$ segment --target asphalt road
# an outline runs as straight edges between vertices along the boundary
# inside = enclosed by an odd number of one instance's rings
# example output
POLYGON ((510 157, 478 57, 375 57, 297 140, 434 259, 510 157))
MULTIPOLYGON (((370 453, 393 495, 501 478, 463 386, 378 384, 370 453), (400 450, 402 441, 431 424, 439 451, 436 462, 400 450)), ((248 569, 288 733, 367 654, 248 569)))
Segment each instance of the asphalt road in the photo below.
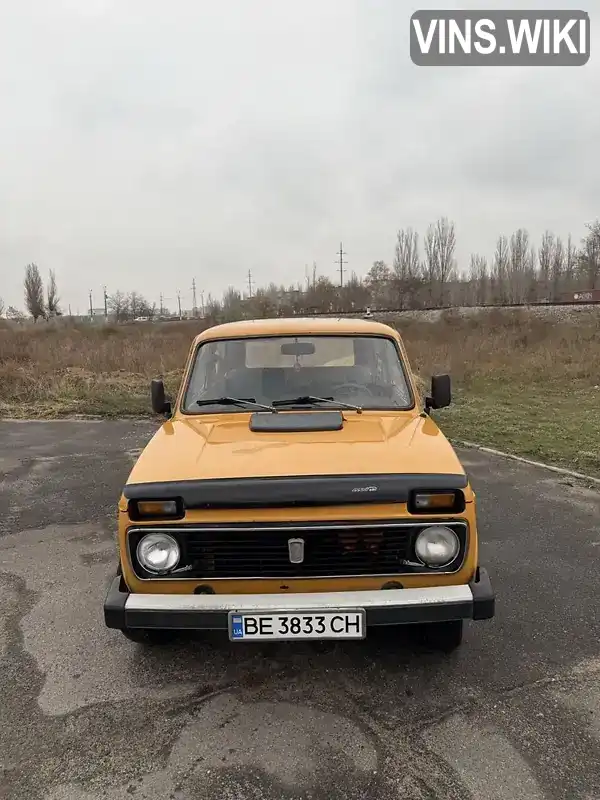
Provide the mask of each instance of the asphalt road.
POLYGON ((0 797, 15 800, 118 800, 338 799, 471 800, 600 799, 600 494, 551 473, 473 451, 460 452, 478 493, 483 558, 497 590, 497 618, 469 626, 462 649, 450 657, 420 649, 404 635, 382 632, 362 642, 236 646, 225 638, 185 638, 164 649, 146 651, 103 626, 102 601, 116 562, 114 526, 116 500, 137 451, 153 431, 149 422, 0 423, 0 797))

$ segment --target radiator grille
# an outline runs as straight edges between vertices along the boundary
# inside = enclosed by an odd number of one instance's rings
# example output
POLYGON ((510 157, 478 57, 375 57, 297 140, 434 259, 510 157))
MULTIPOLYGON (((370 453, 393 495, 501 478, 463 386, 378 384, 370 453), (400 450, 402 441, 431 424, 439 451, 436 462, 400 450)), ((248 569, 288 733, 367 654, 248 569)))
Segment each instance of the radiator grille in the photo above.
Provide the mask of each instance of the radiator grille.
MULTIPOLYGON (((154 577, 144 573, 135 556, 135 549, 141 536, 151 531, 164 530, 177 538, 181 547, 182 555, 178 569, 185 568, 172 577, 209 579, 226 578, 291 578, 394 575, 401 573, 431 571, 414 561, 413 541, 424 524, 400 524, 387 522, 377 523, 325 523, 306 526, 285 525, 279 526, 238 526, 208 527, 192 526, 156 527, 132 530, 129 535, 131 556, 135 571, 143 577, 154 577), (291 563, 289 539, 302 539, 303 558, 301 563, 291 563)), ((454 564, 447 567, 445 571, 457 569, 464 556, 466 529, 464 523, 435 522, 453 528, 461 542, 460 553, 454 564)))

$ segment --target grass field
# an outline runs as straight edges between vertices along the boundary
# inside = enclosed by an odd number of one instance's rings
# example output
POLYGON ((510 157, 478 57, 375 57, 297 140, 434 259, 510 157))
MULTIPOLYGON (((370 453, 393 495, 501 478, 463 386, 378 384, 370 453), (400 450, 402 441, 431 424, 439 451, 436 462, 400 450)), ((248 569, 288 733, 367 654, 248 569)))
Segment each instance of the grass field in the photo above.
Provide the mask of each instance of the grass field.
MULTIPOLYGON (((454 402, 451 408, 433 413, 447 435, 569 467, 600 476, 600 314, 583 316, 579 320, 543 319, 522 313, 489 312, 464 318, 447 313, 438 322, 396 320, 407 344, 413 367, 426 383, 432 373, 449 372, 453 377, 454 402)), ((81 414, 124 416, 150 413, 148 380, 162 374, 168 389, 175 392, 193 335, 200 330, 200 325, 190 322, 106 327, 32 325, 0 328, 0 417, 43 418, 81 414)))

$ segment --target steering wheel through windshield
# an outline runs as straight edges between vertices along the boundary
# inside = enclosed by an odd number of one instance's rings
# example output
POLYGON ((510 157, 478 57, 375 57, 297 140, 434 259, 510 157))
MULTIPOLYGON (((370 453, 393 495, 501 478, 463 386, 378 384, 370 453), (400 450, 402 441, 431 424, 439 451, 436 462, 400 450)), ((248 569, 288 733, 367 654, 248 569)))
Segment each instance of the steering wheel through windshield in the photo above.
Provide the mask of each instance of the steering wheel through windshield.
POLYGON ((341 393, 344 394, 353 392, 366 393, 370 396, 374 396, 373 392, 367 385, 353 382, 347 382, 339 384, 333 386, 334 395, 335 394, 341 393))

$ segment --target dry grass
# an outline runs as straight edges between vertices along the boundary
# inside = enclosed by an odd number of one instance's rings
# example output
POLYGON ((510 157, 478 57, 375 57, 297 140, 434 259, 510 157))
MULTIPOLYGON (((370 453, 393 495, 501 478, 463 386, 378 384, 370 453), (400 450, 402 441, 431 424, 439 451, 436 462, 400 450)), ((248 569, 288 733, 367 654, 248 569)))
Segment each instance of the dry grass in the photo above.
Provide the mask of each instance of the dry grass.
POLYGON ((600 313, 576 321, 541 318, 522 312, 492 312, 482 316, 462 318, 448 313, 437 323, 413 322, 398 325, 405 337, 413 367, 424 379, 437 372, 449 372, 453 377, 454 401, 450 408, 434 413, 446 435, 572 468, 589 474, 600 475, 600 313))
MULTIPOLYGON (((435 322, 400 319, 395 321, 405 339, 413 367, 426 382, 431 374, 448 371, 453 377, 455 402, 451 408, 435 414, 446 434, 571 466, 600 475, 600 314, 576 320, 545 319, 523 312, 492 312, 466 317, 446 312, 435 322)), ((169 323, 161 325, 108 326, 104 327, 45 325, 0 328, 0 415, 23 417, 65 416, 73 413, 118 415, 150 413, 148 383, 152 377, 163 375, 170 390, 175 391, 193 337, 202 328, 196 323, 169 323)))
POLYGON ((0 328, 0 415, 18 417, 37 417, 62 416, 77 413, 122 415, 148 413, 148 385, 151 378, 161 376, 171 383, 177 382, 193 337, 202 329, 195 323, 172 323, 163 325, 87 326, 45 325, 6 327, 0 328))

